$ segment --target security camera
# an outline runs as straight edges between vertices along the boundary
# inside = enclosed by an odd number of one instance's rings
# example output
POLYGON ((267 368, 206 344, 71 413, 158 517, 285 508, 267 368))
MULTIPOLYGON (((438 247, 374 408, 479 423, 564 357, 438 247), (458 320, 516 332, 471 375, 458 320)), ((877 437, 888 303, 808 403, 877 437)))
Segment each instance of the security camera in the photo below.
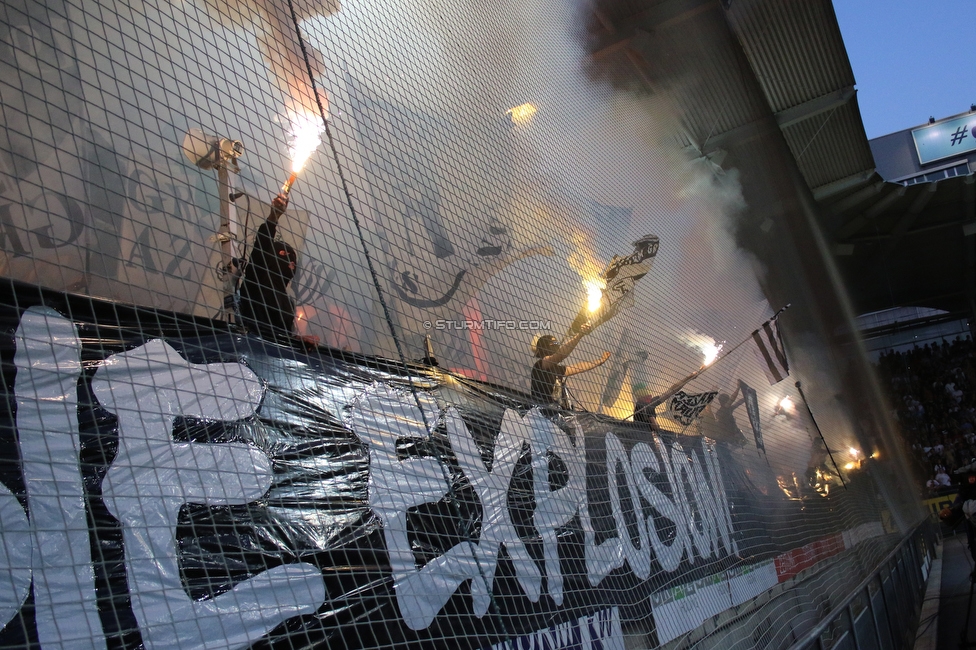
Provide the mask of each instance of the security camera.
POLYGON ((195 165, 205 170, 217 168, 224 164, 230 164, 236 171, 237 159, 243 155, 244 151, 243 143, 237 140, 208 135, 198 128, 192 128, 185 135, 182 146, 185 156, 195 165))

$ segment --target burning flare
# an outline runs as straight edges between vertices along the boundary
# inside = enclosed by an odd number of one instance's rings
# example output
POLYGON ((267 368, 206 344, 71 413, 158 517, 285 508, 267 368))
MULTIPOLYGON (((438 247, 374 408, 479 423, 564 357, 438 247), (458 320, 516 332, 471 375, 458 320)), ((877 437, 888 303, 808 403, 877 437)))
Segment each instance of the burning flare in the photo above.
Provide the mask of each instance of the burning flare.
POLYGON ((297 173, 301 171, 309 158, 321 142, 320 136, 324 129, 319 116, 314 114, 306 113, 292 116, 292 131, 289 151, 292 162, 292 172, 297 173))
POLYGON ((724 344, 712 344, 707 344, 702 347, 702 352, 704 356, 704 365, 710 365, 718 356, 724 344))
POLYGON ((601 305, 603 290, 607 284, 601 276, 603 265, 599 261, 592 248, 590 234, 577 229, 572 235, 573 250, 567 260, 571 268, 579 274, 586 293, 586 308, 591 313, 598 311, 601 305))
POLYGON ((598 311, 601 305, 605 281, 598 277, 584 280, 583 284, 586 290, 587 296, 587 308, 590 313, 594 313, 598 311))
POLYGON ((512 122, 517 125, 523 126, 529 123, 537 111, 538 110, 536 106, 530 103, 525 103, 507 110, 507 113, 510 117, 512 122))
POLYGON ((716 360, 724 345, 724 341, 717 343, 712 337, 694 332, 688 332, 683 338, 686 345, 693 348, 698 348, 704 356, 703 366, 708 366, 716 360))
POLYGON ((320 136, 324 129, 317 115, 313 113, 292 114, 291 123, 292 127, 289 148, 289 152, 292 162, 292 170, 290 176, 280 189, 283 194, 288 194, 297 178, 298 174, 321 142, 320 136))

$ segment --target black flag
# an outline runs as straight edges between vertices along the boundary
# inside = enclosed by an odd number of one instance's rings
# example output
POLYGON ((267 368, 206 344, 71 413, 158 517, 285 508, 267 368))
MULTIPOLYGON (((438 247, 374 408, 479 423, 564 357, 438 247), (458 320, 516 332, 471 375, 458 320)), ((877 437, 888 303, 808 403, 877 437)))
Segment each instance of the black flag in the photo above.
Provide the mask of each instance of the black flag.
POLYGON ((761 428, 759 406, 757 392, 740 380, 739 386, 744 399, 749 420, 752 427, 757 448, 765 453, 764 445, 761 428))
POLYGON ((634 243, 634 252, 626 256, 614 256, 600 276, 605 282, 599 309, 591 314, 585 306, 581 309, 564 338, 566 340, 577 334, 582 326, 588 322, 594 328, 602 324, 614 316, 621 310, 630 306, 634 301, 633 291, 637 282, 649 272, 659 249, 660 241, 656 235, 646 235, 634 243))

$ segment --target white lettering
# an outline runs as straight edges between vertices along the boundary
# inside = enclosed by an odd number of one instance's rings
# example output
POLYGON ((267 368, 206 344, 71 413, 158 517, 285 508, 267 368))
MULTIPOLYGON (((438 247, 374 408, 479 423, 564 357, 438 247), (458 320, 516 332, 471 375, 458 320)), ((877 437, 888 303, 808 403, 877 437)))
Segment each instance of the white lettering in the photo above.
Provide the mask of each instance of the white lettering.
POLYGON ((725 488, 717 455, 713 444, 703 445, 705 463, 709 470, 713 498, 716 515, 716 522, 723 544, 729 554, 738 554, 737 544, 734 538, 734 530, 731 518, 731 508, 729 507, 727 493, 725 488))
MULTIPOLYGON (((424 425, 424 417, 411 395, 402 396, 386 386, 378 385, 353 403, 349 418, 349 427, 369 448, 370 471, 369 482, 369 505, 382 522, 399 608, 407 626, 415 630, 426 629, 459 586, 466 580, 479 577, 476 546, 469 542, 460 543, 418 569, 408 537, 407 509, 428 503, 436 503, 448 493, 447 472, 438 459, 417 457, 399 460, 396 445, 400 439, 426 439, 430 435, 424 425)), ((436 404, 426 395, 418 399, 425 409, 427 422, 437 422, 436 404)))
POLYGON ((207 444, 175 442, 172 437, 173 420, 179 415, 220 420, 237 420, 252 415, 260 401, 262 385, 250 370, 238 364, 190 364, 166 343, 156 340, 131 351, 109 357, 92 379, 92 388, 101 405, 118 415, 119 450, 103 481, 103 498, 111 513, 123 524, 127 575, 133 608, 146 648, 234 648, 249 645, 291 616, 314 613, 326 598, 320 571, 315 566, 303 563, 274 567, 236 585, 231 590, 210 600, 192 601, 183 587, 178 564, 176 530, 179 511, 185 502, 215 505, 245 504, 261 498, 270 486, 272 475, 269 458, 261 451, 244 443, 207 444))
MULTIPOLYGON (((711 556, 711 546, 707 528, 706 515, 702 508, 696 501, 694 497, 694 483, 695 479, 691 467, 691 463, 686 453, 676 441, 672 446, 671 461, 674 473, 674 486, 679 503, 683 500, 686 528, 693 543, 693 547, 702 558, 711 556), (702 530, 698 527, 693 506, 698 510, 698 518, 702 523, 702 530)), ((693 548, 688 546, 688 559, 690 563, 694 564, 694 557, 693 548)))
POLYGON ((553 627, 495 645, 489 650, 624 650, 625 646, 618 608, 614 607, 562 623, 553 627))
MULTIPOLYGON (((651 447, 647 443, 640 442, 635 444, 631 452, 631 463, 638 492, 647 500, 651 507, 672 523, 679 531, 684 525, 684 518, 673 501, 669 499, 656 487, 648 479, 644 472, 648 470, 657 473, 661 472, 661 466, 651 447)), ((658 534, 653 514, 649 514, 646 521, 646 527, 654 553, 664 571, 671 572, 677 570, 685 550, 684 538, 679 532, 670 544, 666 544, 658 534)), ((663 465, 668 466, 667 456, 663 465)))
POLYGON ((531 453, 535 509, 532 522, 542 542, 547 590, 556 606, 564 602, 564 579, 559 560, 558 530, 579 514, 584 536, 584 551, 588 580, 594 587, 626 560, 637 579, 649 578, 654 557, 666 572, 676 572, 685 556, 692 565, 697 555, 703 558, 719 554, 720 548, 735 548, 724 495, 715 493, 718 462, 706 447, 704 460, 688 455, 677 442, 670 448, 656 435, 657 452, 647 443, 636 443, 629 456, 619 438, 610 431, 605 435, 607 480, 615 533, 597 545, 586 489, 586 453, 581 432, 570 435, 535 409, 522 418, 512 409, 505 412, 493 449, 490 472, 480 448, 454 407, 442 413, 430 395, 415 397, 378 383, 353 403, 349 412, 348 426, 369 447, 369 504, 383 525, 400 612, 410 629, 426 629, 465 580, 471 580, 472 613, 480 617, 488 611, 499 553, 503 544, 512 560, 518 582, 531 602, 539 601, 543 576, 516 532, 508 505, 511 479, 527 442, 531 453), (457 461, 482 504, 482 529, 478 541, 463 541, 419 568, 408 536, 407 511, 449 497, 449 469, 434 457, 400 457, 397 450, 404 440, 427 440, 441 417, 457 461), (655 523, 655 513, 674 524, 674 539, 662 540, 655 523), (666 474, 672 499, 651 483, 646 471, 666 474), (566 482, 554 489, 551 462, 564 464, 566 482), (627 523, 631 515, 636 523, 637 540, 631 538, 627 523), (654 512, 644 512, 642 497, 654 512))
MULTIPOLYGON (((719 517, 715 511, 715 502, 710 485, 707 481, 707 474, 702 471, 701 465, 696 454, 687 455, 689 472, 688 474, 691 491, 697 506, 703 538, 706 540, 704 548, 698 549, 703 557, 708 557, 714 552, 717 557, 719 550, 719 542, 717 538, 717 521, 719 517)), ((695 523, 692 519, 693 535, 697 528, 695 523)))
POLYGON ((32 580, 32 544, 30 524, 23 508, 16 497, 0 482, 0 631, 17 614, 29 594, 32 580))
MULTIPOLYGON (((520 423, 526 423, 531 432, 531 442, 534 491, 536 506, 533 516, 533 523, 543 542, 548 592, 557 606, 563 603, 563 576, 559 561, 557 529, 568 523, 586 503, 585 451, 582 432, 577 429, 577 435, 572 437, 542 415, 537 409, 532 409, 520 423), (568 482, 560 489, 552 489, 549 468, 550 455, 562 461, 566 468, 568 482)), ((513 411, 506 411, 504 422, 519 419, 513 411)))
MULTIPOLYGON (((717 455, 710 445, 690 455, 677 443, 636 443, 628 455, 621 440, 611 432, 605 433, 607 486, 614 529, 598 545, 588 503, 584 438, 574 421, 569 433, 534 409, 523 418, 510 409, 504 413, 489 464, 456 408, 441 411, 429 395, 419 398, 378 383, 351 403, 347 423, 369 448, 369 505, 382 522, 400 611, 410 629, 426 629, 463 582, 471 580, 472 612, 480 618, 489 610, 495 572, 502 545, 512 560, 518 582, 531 603, 541 599, 542 578, 555 605, 564 603, 564 580, 559 557, 559 529, 580 515, 588 580, 595 586, 626 561, 638 580, 648 579, 655 558, 666 573, 676 571, 682 562, 738 551, 717 455), (408 536, 407 513, 417 506, 442 501, 450 491, 450 470, 437 457, 401 457, 397 451, 404 440, 427 440, 437 424, 443 424, 458 463, 483 506, 479 540, 463 541, 419 568, 408 536), (544 573, 519 538, 507 503, 512 477, 527 444, 531 457, 535 506, 533 523, 543 547, 544 573), (666 474, 672 498, 652 483, 650 472, 666 474), (674 523, 674 539, 662 539, 654 520, 674 523)), ((303 562, 268 570, 207 601, 191 601, 180 579, 175 535, 178 513, 186 502, 214 505, 247 504, 264 496, 273 478, 269 458, 248 444, 176 443, 172 438, 173 420, 179 416, 234 421, 254 415, 263 390, 256 376, 241 364, 190 364, 165 342, 153 341, 131 351, 109 357, 93 376, 92 389, 100 403, 119 417, 119 450, 101 485, 105 504, 123 525, 126 570, 134 612, 146 647, 235 648, 252 643, 289 617, 315 612, 326 597, 319 569, 303 562)), ((17 614, 33 581, 39 631, 43 647, 105 647, 97 606, 80 467, 77 404, 81 344, 72 324, 51 310, 31 309, 24 315, 17 336, 17 418, 31 518, 8 490, 0 488, 0 627, 17 614)), ((586 623, 583 636, 595 639, 614 635, 604 619, 586 623)), ((569 630, 560 628, 543 633, 542 643, 563 643, 569 630)))
POLYGON ((81 374, 81 342, 73 324, 51 309, 32 307, 23 314, 17 333, 16 367, 17 425, 30 510, 30 521, 33 538, 34 598, 40 644, 47 648, 105 648, 105 639, 97 607, 82 478, 79 466, 80 443, 77 416, 78 381, 81 374))
POLYGON ((654 440, 662 459, 665 472, 671 489, 673 502, 680 520, 675 520, 676 526, 676 544, 680 543, 682 554, 678 556, 679 560, 686 552, 690 562, 694 563, 694 557, 692 543, 687 522, 691 512, 684 489, 680 482, 680 478, 675 472, 667 446, 660 437, 655 436, 654 440))
MULTIPOLYGON (((589 581, 592 586, 596 586, 613 570, 622 566, 624 559, 622 543, 619 535, 606 540, 599 545, 595 544, 595 532, 593 528, 587 498, 580 509, 581 524, 584 532, 584 551, 586 567, 589 581)), ((619 442, 612 433, 606 433, 607 445, 607 470, 608 488, 613 491, 615 484, 615 477, 610 476, 616 472, 610 469, 616 456, 614 441, 619 442)))
POLYGON ((638 493, 634 490, 637 484, 633 464, 628 458, 622 444, 615 435, 609 432, 606 436, 607 460, 607 473, 611 505, 617 529, 625 556, 631 569, 640 580, 649 578, 651 561, 647 527, 641 511, 638 493), (627 519, 622 506, 621 487, 625 488, 629 494, 638 533, 640 547, 635 547, 627 525, 627 519), (618 485, 617 465, 623 465, 625 486, 618 485))
POLYGON ((510 517, 507 497, 512 475, 518 461, 523 442, 528 440, 530 432, 514 411, 506 411, 500 431, 495 442, 491 473, 485 468, 479 448, 456 410, 452 408, 447 412, 447 428, 452 447, 462 469, 474 488, 483 507, 482 529, 478 546, 479 578, 472 581, 471 590, 474 612, 479 618, 485 614, 490 603, 491 591, 500 546, 504 544, 515 566, 517 579, 531 602, 538 602, 541 592, 541 574, 515 529, 510 517))

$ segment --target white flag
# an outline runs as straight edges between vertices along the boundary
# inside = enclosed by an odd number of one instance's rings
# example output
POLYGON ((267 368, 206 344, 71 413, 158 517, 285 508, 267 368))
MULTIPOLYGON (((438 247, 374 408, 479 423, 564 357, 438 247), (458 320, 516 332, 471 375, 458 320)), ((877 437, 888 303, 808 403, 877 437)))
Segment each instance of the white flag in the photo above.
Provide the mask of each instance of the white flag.
POLYGON ((660 242, 656 235, 646 235, 634 243, 634 252, 626 256, 614 256, 600 276, 606 283, 601 296, 600 306, 595 313, 590 313, 586 305, 581 309, 562 341, 567 340, 578 333, 583 325, 588 323, 594 328, 606 322, 620 311, 629 308, 634 302, 633 294, 636 283, 650 271, 659 248, 660 242))
POLYGON ((783 344, 776 323, 776 318, 763 324, 758 330, 754 331, 752 335, 757 347, 756 353, 762 367, 771 385, 775 384, 789 376, 789 367, 783 344))

